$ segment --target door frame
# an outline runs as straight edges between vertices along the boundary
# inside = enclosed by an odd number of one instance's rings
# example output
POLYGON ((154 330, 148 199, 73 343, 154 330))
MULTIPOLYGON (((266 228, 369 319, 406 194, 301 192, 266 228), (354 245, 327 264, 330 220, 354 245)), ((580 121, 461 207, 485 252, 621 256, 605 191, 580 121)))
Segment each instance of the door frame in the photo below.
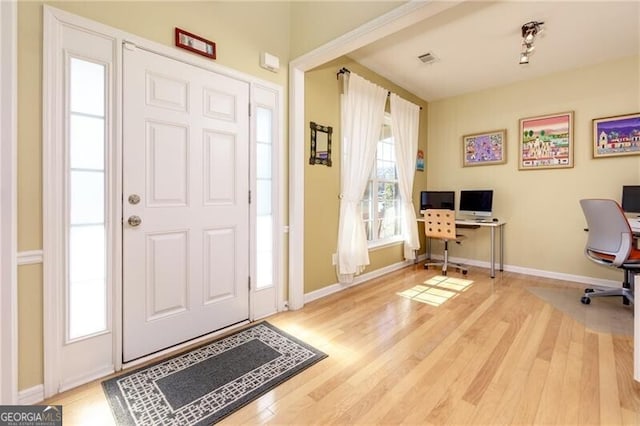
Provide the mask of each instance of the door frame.
POLYGON ((18 349, 17 324, 17 162, 17 1, 1 1, 0 6, 0 61, 3 65, 0 70, 0 153, 0 199, 3 207, 0 213, 0 322, 2 326, 0 330, 0 405, 14 405, 18 403, 18 349))
MULTIPOLYGON (((118 371, 123 368, 122 355, 122 304, 123 300, 122 283, 123 230, 122 219, 122 110, 123 45, 132 45, 169 58, 248 83, 250 108, 255 109, 252 96, 256 89, 273 91, 277 99, 276 118, 274 124, 277 130, 277 136, 274 141, 277 151, 281 153, 283 141, 282 127, 283 107, 282 86, 215 63, 195 55, 167 46, 47 5, 43 5, 43 22, 45 26, 44 48, 43 71, 52 67, 52 48, 60 45, 58 29, 65 24, 115 40, 113 83, 115 88, 114 107, 114 137, 112 141, 112 166, 109 172, 111 190, 107 213, 112 225, 112 231, 108 237, 108 276, 112 277, 108 284, 111 295, 111 332, 113 336, 113 370, 118 371)), ((60 266, 67 258, 57 249, 65 243, 60 229, 64 226, 64 216, 55 212, 62 195, 63 188, 49 184, 49 177, 61 171, 64 165, 50 147, 58 143, 54 129, 60 125, 60 113, 55 111, 53 95, 57 84, 51 72, 43 72, 43 202, 44 218, 43 229, 44 263, 43 268, 44 332, 44 398, 49 397, 61 391, 59 351, 61 347, 59 336, 63 335, 64 317, 61 313, 61 303, 64 299, 64 272, 60 266)), ((278 241, 274 250, 278 265, 284 263, 283 246, 279 242, 283 233, 283 217, 282 168, 285 162, 279 158, 274 160, 279 181, 274 181, 273 185, 277 198, 274 208, 274 241, 278 241)), ((252 111, 249 123, 250 162, 249 167, 251 189, 255 191, 255 178, 251 161, 255 156, 255 115, 252 111)), ((281 284, 275 287, 274 313, 283 308, 281 300, 284 289, 281 284)), ((255 287, 250 288, 248 304, 250 321, 254 317, 252 300, 256 294, 255 287)), ((282 283, 282 267, 274 268, 274 282, 282 283)), ((255 253, 255 235, 250 233, 250 250, 255 253)), ((255 258, 251 258, 248 273, 255 274, 255 258)), ((255 222, 254 209, 250 209, 250 223, 255 222)), ((135 363, 146 360, 142 358, 135 363)))
POLYGON ((305 190, 304 175, 305 153, 305 72, 357 49, 435 15, 464 1, 456 0, 450 2, 410 1, 350 31, 307 53, 292 60, 289 64, 289 223, 290 230, 289 245, 289 310, 301 309, 304 305, 304 194, 305 190))

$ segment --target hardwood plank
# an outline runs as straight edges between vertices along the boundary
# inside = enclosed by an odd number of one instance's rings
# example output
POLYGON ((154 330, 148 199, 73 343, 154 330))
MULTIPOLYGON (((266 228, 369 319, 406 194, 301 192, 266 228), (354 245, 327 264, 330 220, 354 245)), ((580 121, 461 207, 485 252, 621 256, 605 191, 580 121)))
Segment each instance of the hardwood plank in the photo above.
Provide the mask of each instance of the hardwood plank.
MULTIPOLYGON (((640 424, 640 383, 633 381, 633 337, 592 332, 577 318, 552 306, 526 289, 531 287, 576 289, 573 283, 506 272, 490 280, 487 270, 472 268, 466 277, 452 272, 450 277, 474 280, 472 284, 442 303, 431 305, 410 300, 396 294, 435 277, 439 272, 415 265, 309 303, 299 311, 282 312, 267 319, 272 324, 327 353, 329 357, 278 386, 223 420, 223 424, 532 424, 568 425, 579 424, 640 424)), ((56 396, 43 403, 63 404, 64 424, 114 425, 101 385, 97 381, 56 396)), ((599 307, 595 300, 588 308, 591 315, 599 307)))

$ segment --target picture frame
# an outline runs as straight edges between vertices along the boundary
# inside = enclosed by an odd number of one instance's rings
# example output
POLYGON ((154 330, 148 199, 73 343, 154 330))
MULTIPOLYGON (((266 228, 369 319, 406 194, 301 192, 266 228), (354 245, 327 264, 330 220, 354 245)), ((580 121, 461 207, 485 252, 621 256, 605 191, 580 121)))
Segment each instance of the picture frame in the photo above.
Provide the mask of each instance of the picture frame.
POLYGON ((331 154, 332 136, 333 127, 327 126, 320 125, 314 122, 310 122, 310 153, 309 164, 313 165, 318 164, 325 165, 331 168, 332 164, 331 154))
POLYGON ((502 164, 506 163, 506 148, 507 144, 506 133, 506 129, 499 129, 480 133, 476 133, 462 136, 463 167, 486 165, 502 164))
POLYGON ((593 158, 603 158, 632 155, 636 155, 640 154, 640 112, 628 114, 592 119, 593 158))
POLYGON ((424 151, 420 149, 417 151, 416 162, 416 171, 419 171, 423 172, 425 168, 424 151))
POLYGON ((570 168, 574 166, 573 144, 573 131, 574 111, 543 115, 519 119, 519 170, 529 170, 563 168, 570 168))
POLYGON ((176 46, 215 60, 216 58, 216 43, 176 27, 175 30, 175 44, 176 46))

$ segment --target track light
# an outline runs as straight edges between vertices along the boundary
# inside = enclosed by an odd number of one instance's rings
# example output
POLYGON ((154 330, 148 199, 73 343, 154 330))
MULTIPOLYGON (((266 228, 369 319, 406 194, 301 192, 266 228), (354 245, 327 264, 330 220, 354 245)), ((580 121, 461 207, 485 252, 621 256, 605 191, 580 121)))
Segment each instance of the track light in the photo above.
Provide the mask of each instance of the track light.
POLYGON ((522 40, 521 50, 519 64, 528 64, 530 56, 532 55, 535 48, 533 45, 536 35, 542 31, 542 26, 545 22, 534 21, 523 24, 521 28, 522 40))

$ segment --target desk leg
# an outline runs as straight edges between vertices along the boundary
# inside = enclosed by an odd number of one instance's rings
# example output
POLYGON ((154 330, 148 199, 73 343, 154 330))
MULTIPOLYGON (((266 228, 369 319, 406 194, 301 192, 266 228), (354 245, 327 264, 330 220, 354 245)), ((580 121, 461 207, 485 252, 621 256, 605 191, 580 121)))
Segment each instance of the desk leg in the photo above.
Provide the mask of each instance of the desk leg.
POLYGON ((503 231, 504 225, 499 226, 500 240, 500 272, 504 272, 504 229, 503 231))
POLYGON ((495 278, 495 227, 490 227, 491 245, 491 256, 490 260, 491 264, 490 269, 490 274, 491 278, 495 278))

